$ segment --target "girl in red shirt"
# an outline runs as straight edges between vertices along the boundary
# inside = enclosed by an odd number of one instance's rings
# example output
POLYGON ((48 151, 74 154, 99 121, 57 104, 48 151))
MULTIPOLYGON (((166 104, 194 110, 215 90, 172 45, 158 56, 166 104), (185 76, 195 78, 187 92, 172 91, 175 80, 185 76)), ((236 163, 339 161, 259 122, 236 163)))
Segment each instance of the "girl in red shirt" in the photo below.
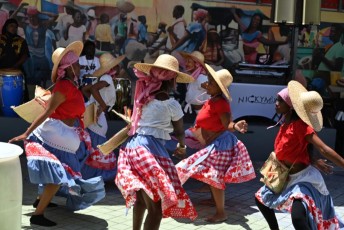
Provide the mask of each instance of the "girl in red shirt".
POLYGON ((229 102, 231 98, 228 89, 233 79, 228 70, 223 69, 216 72, 206 63, 208 74, 208 81, 205 87, 208 93, 211 97, 203 106, 197 116, 195 125, 192 129, 194 139, 198 140, 202 147, 198 152, 183 160, 176 165, 179 177, 183 184, 191 177, 210 185, 211 192, 216 205, 216 213, 205 220, 212 223, 225 221, 228 217, 224 210, 225 200, 225 183, 241 183, 255 178, 255 174, 250 157, 244 144, 231 132, 236 130, 242 133, 247 132, 247 125, 246 121, 242 120, 235 123, 232 120, 229 102))
POLYGON ((54 64, 51 76, 52 81, 55 85, 50 99, 44 112, 38 116, 24 133, 16 137, 12 138, 9 142, 19 141, 24 140, 25 151, 28 162, 27 164, 31 183, 36 184, 43 185, 43 191, 36 201, 33 205, 36 209, 30 219, 31 224, 49 227, 57 225, 56 223, 44 217, 45 209, 53 203, 49 203, 58 191, 62 194, 67 197, 67 207, 73 210, 77 210, 86 208, 105 197, 105 192, 104 183, 101 177, 95 177, 84 181, 80 172, 81 166, 77 152, 81 142, 85 141, 90 144, 82 127, 73 127, 78 120, 82 125, 82 118, 85 108, 83 96, 77 85, 78 77, 80 73, 79 56, 84 44, 78 41, 70 44, 65 48, 59 48, 55 50, 52 56, 52 60, 54 64))
MULTIPOLYGON (((344 167, 344 159, 322 141, 315 132, 320 131, 322 127, 322 118, 321 111, 323 104, 322 98, 317 92, 313 91, 308 92, 301 84, 296 81, 290 81, 287 88, 278 93, 278 97, 276 103, 276 112, 284 115, 284 123, 282 124, 275 140, 274 150, 276 154, 277 159, 290 168, 289 179, 285 188, 280 194, 276 194, 265 186, 259 189, 255 195, 256 199, 256 203, 269 225, 270 229, 279 229, 274 209, 291 213, 292 221, 294 228, 298 230, 315 229, 342 229, 344 225, 337 217, 334 210, 333 202, 322 176, 318 170, 311 165, 307 145, 312 144, 325 157, 340 167, 344 167)), ((330 172, 329 165, 324 164, 320 169, 325 172, 330 172)))

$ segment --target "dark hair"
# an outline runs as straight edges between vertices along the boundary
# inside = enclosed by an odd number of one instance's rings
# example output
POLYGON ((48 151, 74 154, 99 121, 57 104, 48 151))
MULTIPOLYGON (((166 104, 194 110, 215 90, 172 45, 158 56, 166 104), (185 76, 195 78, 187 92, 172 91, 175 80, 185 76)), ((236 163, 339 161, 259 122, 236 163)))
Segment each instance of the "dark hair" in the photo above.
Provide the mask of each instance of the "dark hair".
POLYGON ((143 24, 147 23, 146 22, 146 16, 145 15, 141 15, 139 16, 138 17, 138 21, 139 21, 143 24))
POLYGON ((258 13, 254 13, 251 18, 250 24, 249 25, 245 31, 243 32, 248 32, 251 28, 252 27, 253 19, 255 16, 259 16, 260 20, 260 22, 257 28, 257 30, 261 30, 262 28, 263 22, 263 18, 262 14, 258 13))
POLYGON ((96 46, 95 43, 93 41, 89 40, 88 40, 84 42, 84 44, 82 52, 80 56, 82 56, 86 55, 85 52, 88 47, 93 47, 95 50, 96 46))
POLYGON ((105 13, 103 13, 100 15, 100 19, 101 23, 108 23, 109 21, 109 15, 105 13))
POLYGON ((178 12, 179 16, 182 16, 184 14, 185 10, 183 6, 181 5, 177 5, 173 8, 178 12))
POLYGON ((7 27, 8 25, 13 23, 17 25, 18 27, 18 23, 17 20, 13 18, 8 18, 10 19, 7 19, 2 28, 2 34, 5 34, 7 31, 7 27))

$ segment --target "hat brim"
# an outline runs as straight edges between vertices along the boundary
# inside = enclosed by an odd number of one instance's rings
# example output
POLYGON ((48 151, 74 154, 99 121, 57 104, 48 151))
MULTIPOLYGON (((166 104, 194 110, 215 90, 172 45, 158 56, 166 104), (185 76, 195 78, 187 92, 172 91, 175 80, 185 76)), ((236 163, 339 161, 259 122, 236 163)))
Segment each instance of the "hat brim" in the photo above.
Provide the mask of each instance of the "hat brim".
POLYGON ((128 127, 125 127, 118 132, 112 137, 109 140, 102 144, 97 146, 100 151, 105 155, 109 154, 110 153, 115 149, 121 145, 129 136, 128 134, 129 130, 128 127))
POLYGON ((152 64, 144 63, 136 63, 134 66, 134 68, 147 74, 149 74, 151 68, 154 67, 163 69, 171 71, 177 73, 176 82, 181 83, 189 83, 194 82, 194 78, 191 76, 187 74, 177 71, 173 69, 162 66, 152 64))
POLYGON ((181 51, 179 51, 179 54, 184 58, 190 58, 194 60, 202 65, 205 70, 206 68, 204 63, 205 62, 201 60, 194 56, 190 53, 185 52, 181 51))
POLYGON ((288 88, 289 96, 291 100, 293 107, 299 117, 307 124, 312 127, 315 131, 319 132, 322 129, 323 125, 323 118, 321 112, 321 111, 314 115, 306 111, 304 105, 300 99, 300 97, 301 93, 308 92, 308 90, 298 82, 296 81, 290 81, 288 84, 288 88))
POLYGON ((82 51, 83 47, 83 43, 80 41, 75 41, 67 46, 59 56, 57 59, 56 64, 55 62, 52 70, 51 79, 54 84, 56 82, 57 74, 57 69, 61 60, 65 54, 66 54, 70 51, 71 51, 77 55, 79 57, 82 51))
POLYGON ((227 99, 227 100, 231 101, 232 99, 231 95, 230 94, 228 88, 225 87, 222 83, 216 76, 216 72, 207 64, 205 64, 206 68, 208 72, 213 78, 216 82, 217 84, 220 88, 222 92, 227 99))
POLYGON ((105 73, 107 72, 112 68, 116 66, 124 60, 125 56, 126 55, 122 55, 107 62, 106 65, 102 66, 95 71, 92 75, 95 77, 100 77, 105 73))

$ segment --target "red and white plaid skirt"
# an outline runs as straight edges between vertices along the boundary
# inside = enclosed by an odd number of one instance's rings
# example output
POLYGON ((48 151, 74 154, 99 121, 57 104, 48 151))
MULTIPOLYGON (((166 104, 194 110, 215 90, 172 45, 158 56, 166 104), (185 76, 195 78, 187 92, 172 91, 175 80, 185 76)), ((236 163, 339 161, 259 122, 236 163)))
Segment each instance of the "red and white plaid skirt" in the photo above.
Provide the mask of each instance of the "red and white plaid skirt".
POLYGON ((142 189, 154 202, 161 200, 162 210, 163 217, 186 218, 193 220, 197 217, 196 211, 189 197, 183 189, 174 165, 163 146, 163 143, 153 137, 149 136, 140 135, 138 136, 134 136, 125 146, 120 149, 120 153, 118 159, 118 169, 115 181, 116 184, 126 201, 126 207, 129 208, 135 204, 136 198, 136 192, 142 189), (146 147, 142 147, 144 142, 146 147))
POLYGON ((240 183, 248 181, 256 177, 252 162, 245 146, 241 141, 237 139, 235 135, 227 131, 222 134, 208 146, 200 150, 194 154, 178 163, 176 166, 179 178, 183 184, 191 177, 216 188, 224 190, 226 183, 240 183))

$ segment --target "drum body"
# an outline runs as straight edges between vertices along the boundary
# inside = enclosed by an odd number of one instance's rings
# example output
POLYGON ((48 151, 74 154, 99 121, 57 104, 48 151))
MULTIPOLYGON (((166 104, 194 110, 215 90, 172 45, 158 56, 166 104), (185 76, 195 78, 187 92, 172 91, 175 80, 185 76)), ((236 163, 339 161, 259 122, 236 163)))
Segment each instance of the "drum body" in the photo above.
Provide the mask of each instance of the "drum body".
POLYGON ((17 106, 23 103, 23 75, 21 71, 20 70, 6 69, 1 69, 0 72, 0 97, 1 109, 3 116, 11 117, 15 117, 19 116, 12 110, 11 106, 17 106))
POLYGON ((124 112, 123 111, 123 107, 125 106, 129 106, 131 102, 131 84, 130 80, 122 78, 115 78, 114 81, 114 85, 116 89, 116 102, 114 108, 115 106, 116 111, 124 112))

